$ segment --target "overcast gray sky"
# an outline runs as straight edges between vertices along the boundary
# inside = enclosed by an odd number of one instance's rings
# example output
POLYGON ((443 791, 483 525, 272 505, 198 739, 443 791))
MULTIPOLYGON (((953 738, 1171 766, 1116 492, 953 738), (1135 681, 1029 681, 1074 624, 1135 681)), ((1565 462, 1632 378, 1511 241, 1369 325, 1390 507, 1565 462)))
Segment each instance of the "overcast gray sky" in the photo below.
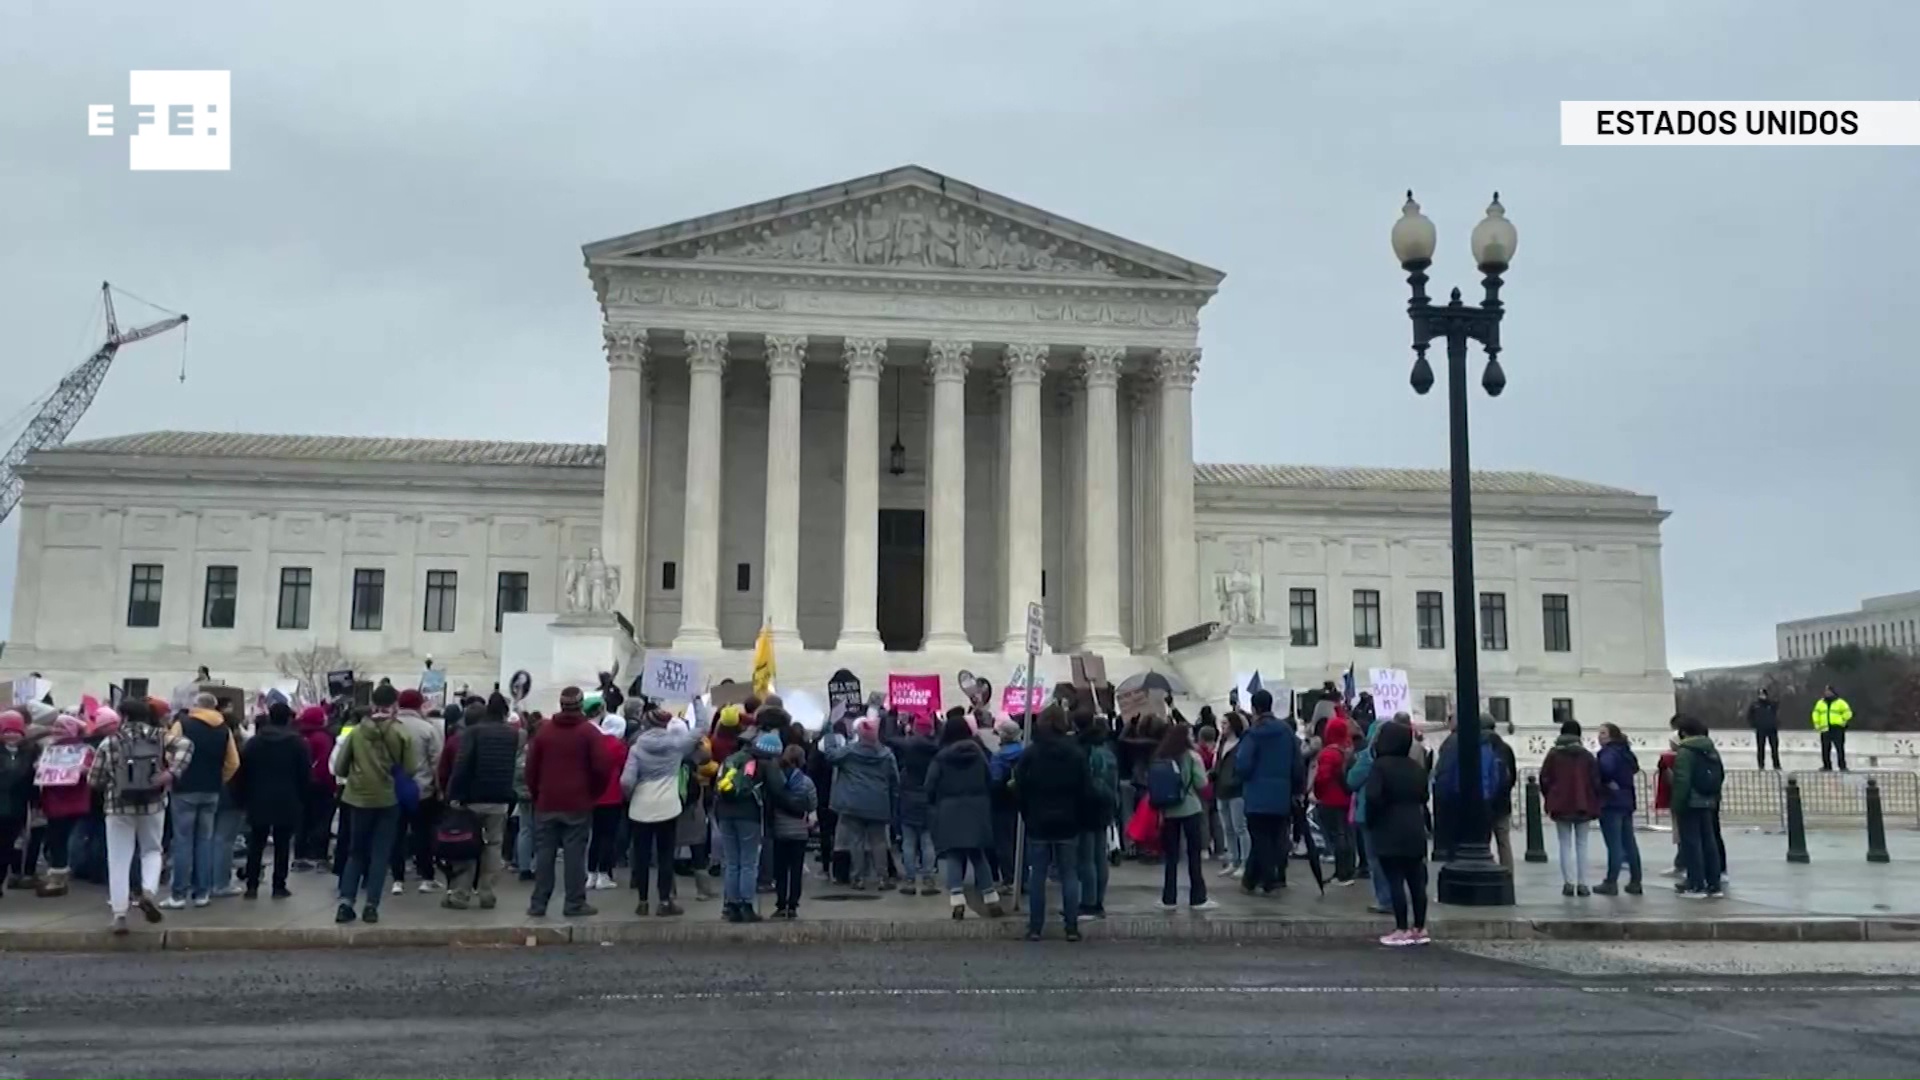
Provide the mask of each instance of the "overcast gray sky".
MULTIPOLYGON (((193 316, 187 383, 177 384, 178 337, 127 348, 74 439, 163 427, 553 440, 602 438, 604 367, 580 243, 913 162, 1227 271, 1226 287, 1204 313, 1195 449, 1202 460, 1444 466, 1444 405, 1409 391, 1405 285, 1386 244, 1405 187, 1413 187, 1442 232, 1435 285, 1472 287, 1465 237, 1497 187, 1522 236, 1507 295, 1506 396, 1474 401, 1476 464, 1550 471, 1655 493, 1667 509, 1665 569, 1671 667, 1769 658, 1775 620, 1843 609, 1866 595, 1920 587, 1913 537, 1920 532, 1920 374, 1913 334, 1920 148, 1560 148, 1559 100, 1876 100, 1914 97, 1920 6, 1911 0, 1632 0, 1601 5, 1484 2, 1343 4, 1232 0, 1182 4, 1071 0, 598 3, 152 3, 12 0, 0 16, 0 419, 11 415, 91 351, 83 330, 102 278, 193 316), (85 136, 85 105, 124 101, 130 68, 232 69, 235 131, 231 173, 129 173, 123 140, 85 136)), ((0 621, 10 613, 17 522, 0 529, 0 621)))

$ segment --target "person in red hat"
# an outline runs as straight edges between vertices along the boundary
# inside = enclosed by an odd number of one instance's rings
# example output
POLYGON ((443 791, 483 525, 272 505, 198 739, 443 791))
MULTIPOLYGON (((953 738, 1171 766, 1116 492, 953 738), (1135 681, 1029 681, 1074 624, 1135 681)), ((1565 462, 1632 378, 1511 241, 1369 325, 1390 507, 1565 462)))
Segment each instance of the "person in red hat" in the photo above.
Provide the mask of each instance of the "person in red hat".
POLYGON ((440 812, 438 764, 445 747, 444 724, 423 715, 426 700, 419 690, 409 688, 398 692, 396 725, 404 731, 412 746, 413 776, 420 793, 414 810, 402 812, 390 856, 393 896, 403 893, 407 858, 411 854, 422 894, 438 891, 442 886, 436 881, 433 854, 433 834, 440 812))
POLYGON ((586 902, 587 880, 586 853, 592 809, 615 773, 601 731, 588 723, 582 709, 583 695, 578 687, 568 686, 560 695, 560 711, 542 725, 527 749, 526 784, 535 809, 535 883, 528 910, 529 917, 544 917, 554 888, 554 861, 556 850, 563 852, 565 895, 563 914, 568 917, 586 917, 598 912, 586 902))
POLYGON ((311 765, 304 791, 300 831, 296 839, 293 868, 297 873, 328 864, 329 833, 334 810, 336 784, 329 765, 335 741, 328 729, 328 713, 324 706, 314 704, 302 708, 295 721, 296 730, 306 744, 311 765))

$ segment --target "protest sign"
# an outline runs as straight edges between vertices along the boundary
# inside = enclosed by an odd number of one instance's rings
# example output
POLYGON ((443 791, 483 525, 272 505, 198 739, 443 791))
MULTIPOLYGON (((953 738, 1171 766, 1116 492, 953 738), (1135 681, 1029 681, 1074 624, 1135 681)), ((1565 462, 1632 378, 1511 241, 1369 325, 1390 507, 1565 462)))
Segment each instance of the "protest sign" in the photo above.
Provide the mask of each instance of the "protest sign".
POLYGON ((702 687, 700 662, 696 659, 662 652, 648 653, 641 679, 642 692, 647 696, 658 701, 690 702, 700 694, 702 687))
POLYGON ((1376 714, 1379 718, 1388 719, 1400 712, 1412 713, 1408 677, 1406 671, 1401 669, 1373 668, 1369 670, 1370 691, 1373 699, 1376 714))
POLYGON ((43 749, 36 764, 34 783, 42 787, 62 787, 79 783, 85 771, 91 750, 85 743, 54 744, 43 749))
POLYGON ((352 694, 354 685, 354 672, 350 669, 330 671, 326 674, 326 694, 331 699, 337 699, 346 697, 352 694))
POLYGON ((50 681, 42 677, 29 675, 14 679, 12 686, 12 705, 19 706, 41 701, 51 693, 52 687, 50 681))
POLYGON ((1036 681, 1030 698, 1027 691, 1027 668, 1025 664, 1017 665, 1001 694, 1001 712, 1008 715, 1037 714, 1044 706, 1046 699, 1046 688, 1036 681))
POLYGON ((1072 658, 1072 682, 1077 686, 1095 686, 1103 684, 1108 680, 1103 658, 1093 654, 1078 654, 1072 658))
POLYGON ((745 683, 737 683, 732 680, 724 680, 719 684, 713 686, 709 692, 711 706, 716 711, 731 705, 743 704, 753 696, 752 685, 745 683))
POLYGON ((888 678, 887 706, 895 711, 936 719, 941 713, 941 695, 940 680, 937 675, 912 675, 890 674, 888 678))
POLYGON ((848 709, 858 707, 863 699, 863 688, 860 679, 848 669, 842 668, 834 671, 827 684, 827 696, 830 715, 836 718, 842 716, 848 709))

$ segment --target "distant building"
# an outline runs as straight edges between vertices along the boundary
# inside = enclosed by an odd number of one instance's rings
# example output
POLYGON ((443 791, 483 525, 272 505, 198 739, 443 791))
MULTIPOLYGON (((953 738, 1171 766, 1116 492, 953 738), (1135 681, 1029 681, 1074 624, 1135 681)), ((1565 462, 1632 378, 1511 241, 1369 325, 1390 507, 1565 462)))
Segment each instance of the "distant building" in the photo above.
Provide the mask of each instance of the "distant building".
POLYGON ((1911 655, 1920 655, 1920 590, 1866 599, 1857 611, 1818 616, 1779 623, 1776 628, 1777 655, 1782 660, 1816 659, 1836 645, 1856 644, 1866 647, 1882 647, 1911 655))

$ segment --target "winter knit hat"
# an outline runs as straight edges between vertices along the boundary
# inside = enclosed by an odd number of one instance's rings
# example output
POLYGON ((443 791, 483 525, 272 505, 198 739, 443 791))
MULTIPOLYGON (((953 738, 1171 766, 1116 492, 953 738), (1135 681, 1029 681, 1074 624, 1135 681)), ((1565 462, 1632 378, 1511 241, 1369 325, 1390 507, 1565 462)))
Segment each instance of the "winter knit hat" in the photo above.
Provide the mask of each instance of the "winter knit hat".
POLYGON ((121 723, 121 717, 117 711, 108 707, 101 707, 94 712, 88 731, 89 735, 96 736, 110 735, 117 731, 121 723))
POLYGON ((782 751, 783 745, 780 735, 774 731, 765 731, 755 740, 754 745, 756 750, 777 754, 782 751))
POLYGON ((615 715, 609 715, 599 721, 599 728, 604 734, 623 739, 627 726, 627 721, 622 717, 615 715))
POLYGON ((424 703, 424 696, 416 689, 408 689, 398 692, 397 707, 402 710, 419 711, 424 703))
POLYGON ((742 711, 739 705, 730 705, 723 708, 720 713, 719 722, 721 726, 730 727, 737 727, 741 724, 742 711))
POLYGON ((52 726, 56 738, 63 739, 79 738, 83 735, 85 727, 84 722, 77 717, 69 714, 62 714, 57 717, 52 726))
POLYGON ((576 686, 568 686, 561 691, 559 698, 559 704, 562 711, 568 711, 579 712, 583 696, 581 690, 576 686))
POLYGON ((0 734, 13 734, 24 735, 26 730, 26 719, 20 712, 13 710, 0 712, 0 734))
POLYGON ((315 704, 303 707, 296 718, 300 726, 325 726, 328 718, 327 709, 323 706, 315 704))

